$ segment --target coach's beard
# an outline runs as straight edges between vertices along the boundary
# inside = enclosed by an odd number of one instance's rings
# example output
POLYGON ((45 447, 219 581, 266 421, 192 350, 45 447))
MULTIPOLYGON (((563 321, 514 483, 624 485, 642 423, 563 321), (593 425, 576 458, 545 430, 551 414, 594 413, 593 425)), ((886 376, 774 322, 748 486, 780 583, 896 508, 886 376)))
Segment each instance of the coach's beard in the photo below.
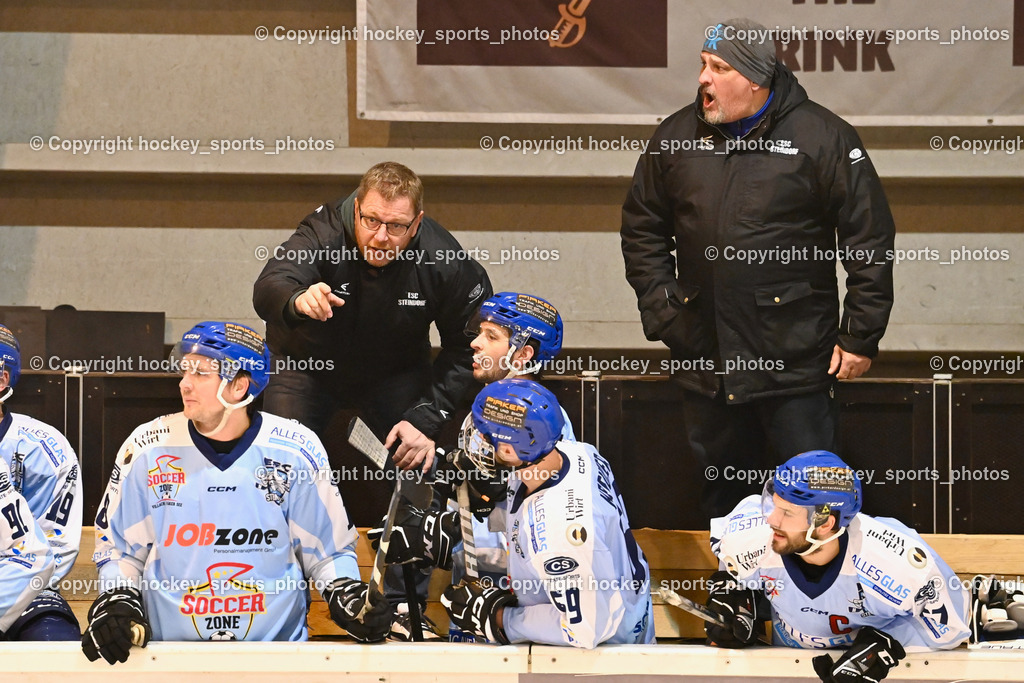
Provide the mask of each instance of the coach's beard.
POLYGON ((724 123, 725 114, 721 109, 720 104, 717 112, 713 114, 709 113, 709 105, 715 102, 716 98, 706 92, 706 86, 701 85, 699 92, 702 99, 702 105, 701 105, 703 117, 706 122, 713 125, 718 125, 724 123))

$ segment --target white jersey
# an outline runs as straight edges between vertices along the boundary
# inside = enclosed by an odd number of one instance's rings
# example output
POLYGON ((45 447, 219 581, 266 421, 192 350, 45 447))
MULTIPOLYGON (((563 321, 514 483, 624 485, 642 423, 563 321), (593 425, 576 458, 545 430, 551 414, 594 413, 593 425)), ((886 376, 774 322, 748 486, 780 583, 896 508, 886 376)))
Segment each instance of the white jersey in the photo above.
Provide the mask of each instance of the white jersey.
POLYGON ((6 462, 0 457, 0 587, 0 633, 7 631, 50 580, 55 566, 53 552, 30 511, 26 499, 14 488, 6 462))
POLYGON ((96 561, 104 591, 118 581, 140 586, 155 639, 179 641, 214 639, 263 640, 305 640, 309 581, 318 590, 339 577, 359 578, 355 549, 357 534, 347 515, 337 487, 330 482, 327 457, 318 437, 298 422, 263 413, 254 414, 252 424, 229 454, 216 454, 182 413, 161 417, 136 429, 121 448, 96 519, 96 561))
POLYGON ((633 537, 624 507, 608 462, 589 444, 561 441, 556 446, 563 459, 561 470, 529 495, 521 478, 529 476, 530 468, 520 470, 510 483, 507 526, 510 586, 518 598, 518 606, 505 608, 503 622, 509 641, 593 648, 602 643, 623 644, 653 643, 654 637, 649 570, 645 557, 633 537))
POLYGON ((27 501, 29 509, 53 550, 55 567, 49 587, 56 589, 59 581, 69 574, 79 553, 82 523, 82 498, 78 459, 66 438, 53 427, 25 415, 7 412, 0 422, 0 456, 9 467, 12 485, 27 501))
POLYGON ((772 532, 761 512, 760 495, 746 497, 729 516, 711 521, 711 548, 728 571, 751 586, 763 590, 771 602, 775 644, 801 648, 842 648, 851 644, 861 626, 871 626, 896 638, 908 652, 955 648, 968 638, 970 593, 944 561, 915 532, 894 519, 857 514, 839 540, 841 553, 818 583, 808 581, 792 556, 780 556, 771 549, 772 532))

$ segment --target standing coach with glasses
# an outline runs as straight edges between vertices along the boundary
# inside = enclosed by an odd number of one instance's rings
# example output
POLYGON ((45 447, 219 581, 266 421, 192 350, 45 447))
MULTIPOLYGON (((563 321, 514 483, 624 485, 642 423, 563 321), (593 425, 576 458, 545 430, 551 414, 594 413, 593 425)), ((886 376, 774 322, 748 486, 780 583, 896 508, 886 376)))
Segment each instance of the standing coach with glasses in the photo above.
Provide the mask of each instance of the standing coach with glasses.
MULTIPOLYGON (((254 285, 253 307, 266 323, 274 373, 265 394, 264 409, 300 421, 320 436, 337 408, 355 408, 388 447, 400 440, 394 460, 399 469, 429 468, 434 456, 434 440, 472 384, 472 351, 465 330, 467 321, 493 292, 486 272, 441 225, 423 214, 423 182, 408 168, 396 162, 384 162, 369 168, 352 196, 321 206, 304 219, 289 239, 276 249, 254 285), (432 363, 429 332, 432 322, 440 334, 441 350, 432 363)), ((366 510, 369 519, 379 519, 387 499, 381 486, 381 510, 366 510)))

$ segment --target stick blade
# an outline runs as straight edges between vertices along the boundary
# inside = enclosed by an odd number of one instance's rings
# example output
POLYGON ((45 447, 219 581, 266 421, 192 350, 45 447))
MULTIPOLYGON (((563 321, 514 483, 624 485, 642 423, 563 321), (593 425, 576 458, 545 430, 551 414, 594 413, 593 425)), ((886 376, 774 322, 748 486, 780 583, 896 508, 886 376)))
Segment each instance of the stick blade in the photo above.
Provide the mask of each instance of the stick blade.
POLYGON ((350 422, 348 428, 348 442, 359 451, 371 459, 378 468, 383 469, 387 462, 389 454, 383 444, 363 421, 358 417, 354 417, 350 422))

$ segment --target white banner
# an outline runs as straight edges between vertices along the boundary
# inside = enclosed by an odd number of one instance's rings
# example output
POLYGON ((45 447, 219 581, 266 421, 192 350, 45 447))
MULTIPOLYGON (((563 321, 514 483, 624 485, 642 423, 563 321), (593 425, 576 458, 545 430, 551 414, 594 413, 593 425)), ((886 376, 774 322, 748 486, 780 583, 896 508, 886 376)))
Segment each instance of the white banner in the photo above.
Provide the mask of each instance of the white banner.
POLYGON ((763 39, 774 41, 779 58, 790 67, 813 99, 856 125, 1024 125, 1024 2, 1017 0, 859 0, 827 4, 806 0, 763 0, 757 3, 724 0, 721 4, 679 0, 419 0, 415 2, 359 0, 357 109, 361 117, 386 120, 651 124, 693 101, 696 94, 700 49, 708 28, 731 17, 749 16, 771 30, 763 39))

